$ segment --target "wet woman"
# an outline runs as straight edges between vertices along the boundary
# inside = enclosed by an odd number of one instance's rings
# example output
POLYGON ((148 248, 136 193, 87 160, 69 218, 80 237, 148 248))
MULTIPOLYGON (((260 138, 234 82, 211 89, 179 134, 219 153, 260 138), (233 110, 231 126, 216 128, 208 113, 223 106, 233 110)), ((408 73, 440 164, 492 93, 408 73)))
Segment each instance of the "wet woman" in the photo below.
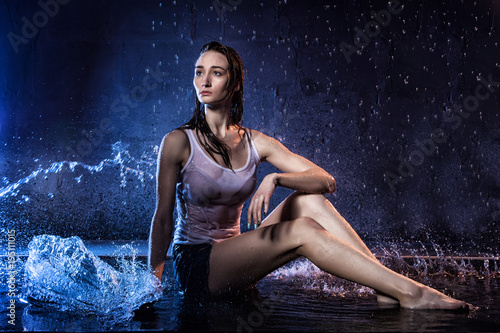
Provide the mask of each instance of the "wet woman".
POLYGON ((243 65, 236 50, 216 42, 211 42, 203 46, 195 65, 193 82, 197 98, 194 114, 188 123, 169 133, 163 138, 158 159, 156 209, 151 226, 148 264, 155 276, 161 280, 169 244, 173 242, 172 258, 176 280, 185 293, 220 295, 250 287, 277 268, 301 256, 305 257, 324 271, 374 289, 379 302, 393 304, 412 309, 472 309, 471 305, 449 297, 436 290, 414 281, 387 268, 378 261, 352 228, 322 194, 336 191, 336 180, 323 169, 306 159, 291 152, 275 139, 241 125, 243 109, 243 65), (270 199, 277 185, 296 191, 268 214, 270 199), (260 162, 269 162, 282 172, 265 176, 256 191, 256 169, 260 162), (240 216, 244 202, 251 197, 247 219, 256 228, 240 234, 240 216), (173 215, 175 205, 178 217, 174 224, 173 215))

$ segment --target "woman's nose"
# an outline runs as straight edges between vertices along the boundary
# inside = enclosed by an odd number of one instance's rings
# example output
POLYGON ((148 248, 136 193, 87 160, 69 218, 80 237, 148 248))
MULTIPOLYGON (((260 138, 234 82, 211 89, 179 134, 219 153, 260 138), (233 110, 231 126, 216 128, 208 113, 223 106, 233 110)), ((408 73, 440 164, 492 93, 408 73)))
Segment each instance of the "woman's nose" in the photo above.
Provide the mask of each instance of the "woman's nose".
POLYGON ((201 83, 202 87, 205 87, 210 86, 210 83, 208 79, 208 76, 204 76, 202 81, 201 83))

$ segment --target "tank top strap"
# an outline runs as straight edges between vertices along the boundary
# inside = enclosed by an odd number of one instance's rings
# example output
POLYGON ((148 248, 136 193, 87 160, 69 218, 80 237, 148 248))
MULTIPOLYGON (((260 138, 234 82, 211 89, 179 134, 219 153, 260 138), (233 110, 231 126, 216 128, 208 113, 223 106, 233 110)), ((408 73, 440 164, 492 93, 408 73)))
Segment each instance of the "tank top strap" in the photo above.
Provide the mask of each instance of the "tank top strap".
POLYGON ((186 134, 187 135, 190 147, 190 153, 187 161, 183 168, 182 168, 180 172, 183 173, 188 167, 191 163, 193 159, 195 152, 195 150, 197 150, 196 140, 193 135, 192 130, 188 129, 183 129, 183 130, 186 134))
POLYGON ((192 156, 194 152, 193 150, 195 149, 199 152, 203 152, 203 151, 195 136, 194 131, 195 130, 190 129, 186 129, 185 131, 187 134, 189 139, 191 150, 190 156, 192 156))
POLYGON ((259 163, 260 165, 260 156, 254 141, 251 135, 249 129, 246 134, 247 139, 247 143, 249 147, 249 154, 251 154, 251 160, 258 165, 259 163))

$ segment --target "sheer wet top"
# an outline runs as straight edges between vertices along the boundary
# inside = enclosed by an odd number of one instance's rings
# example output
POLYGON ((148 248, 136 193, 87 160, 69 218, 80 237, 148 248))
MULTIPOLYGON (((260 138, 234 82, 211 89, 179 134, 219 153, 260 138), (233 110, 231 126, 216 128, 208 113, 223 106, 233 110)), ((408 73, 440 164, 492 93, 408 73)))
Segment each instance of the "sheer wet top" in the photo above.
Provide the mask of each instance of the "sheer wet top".
POLYGON ((248 155, 246 164, 242 168, 232 170, 220 165, 205 152, 196 139, 194 130, 186 129, 190 144, 190 155, 186 165, 182 168, 176 188, 177 193, 176 199, 177 218, 173 244, 191 244, 214 243, 240 234, 240 217, 244 202, 250 198, 256 186, 256 170, 260 160, 258 153, 250 136, 245 134, 248 155))

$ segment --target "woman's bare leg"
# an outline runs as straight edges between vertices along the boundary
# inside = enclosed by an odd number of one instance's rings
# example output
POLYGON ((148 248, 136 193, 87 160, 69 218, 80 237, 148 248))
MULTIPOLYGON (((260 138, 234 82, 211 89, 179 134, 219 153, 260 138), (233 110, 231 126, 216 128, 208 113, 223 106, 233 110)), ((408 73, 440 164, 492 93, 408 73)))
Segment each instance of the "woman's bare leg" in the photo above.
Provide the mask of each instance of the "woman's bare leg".
POLYGON ((268 225, 218 243, 214 244, 210 260, 209 289, 212 294, 218 294, 252 285, 280 266, 299 256, 304 256, 320 268, 329 273, 378 290, 398 300, 403 308, 424 309, 458 309, 471 307, 466 303, 451 298, 433 289, 416 282, 389 269, 348 243, 332 234, 311 218, 302 217, 291 221, 268 225))
MULTIPOLYGON (((332 234, 338 237, 374 260, 378 262, 376 258, 350 225, 338 212, 333 206, 329 200, 322 195, 313 195, 296 192, 291 195, 278 206, 269 217, 264 220, 261 226, 269 225, 283 221, 291 220, 300 217, 309 217, 313 219, 321 225, 332 234)), ((377 297, 379 303, 390 304, 397 304, 397 300, 389 297, 378 292, 377 297)))

